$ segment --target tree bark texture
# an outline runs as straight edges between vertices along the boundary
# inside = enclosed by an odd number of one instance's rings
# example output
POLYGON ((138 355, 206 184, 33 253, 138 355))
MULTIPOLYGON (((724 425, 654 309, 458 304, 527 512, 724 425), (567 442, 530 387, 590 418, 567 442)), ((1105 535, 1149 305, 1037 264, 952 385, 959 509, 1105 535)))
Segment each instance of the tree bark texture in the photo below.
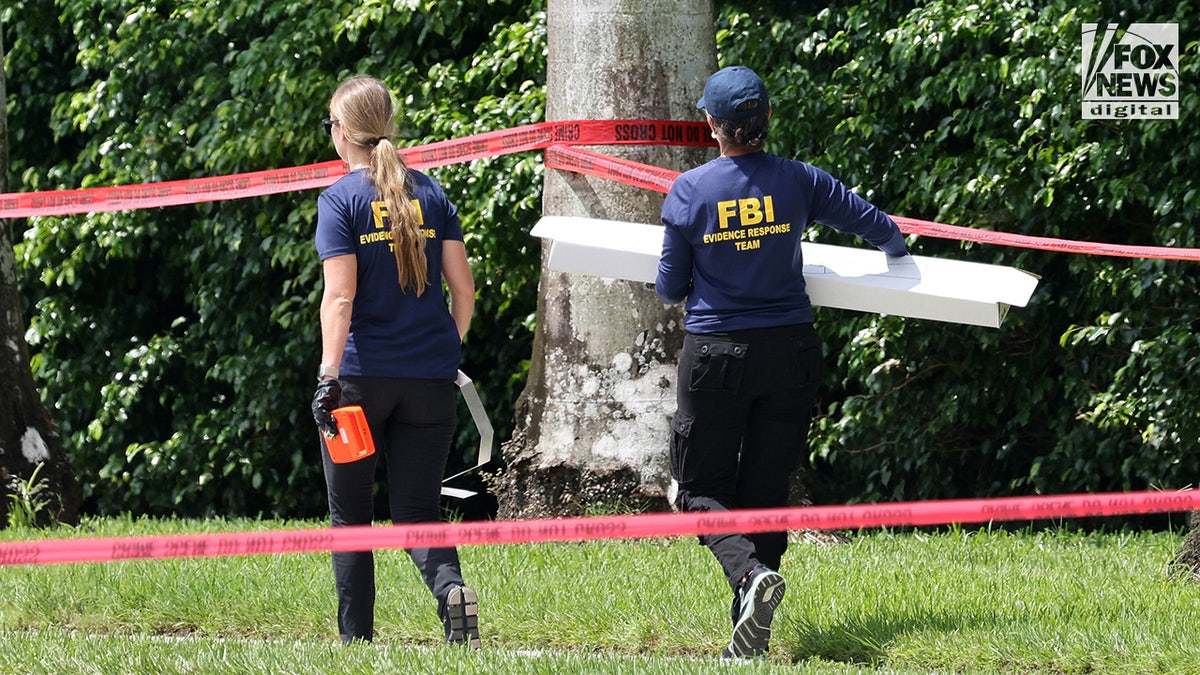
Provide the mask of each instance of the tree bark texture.
MULTIPOLYGON (((664 306, 644 284, 547 270, 544 244, 536 330, 529 379, 517 405, 514 437, 503 446, 507 467, 500 481, 499 514, 506 518, 581 514, 597 509, 663 509, 667 507, 669 416, 674 412, 675 363, 682 344, 682 308, 664 306)), ((547 120, 598 119, 703 119, 695 107, 706 79, 717 65, 712 0, 549 0, 548 11, 547 120)), ((663 195, 600 178, 547 169, 543 213, 659 224, 663 195)), ((647 164, 684 171, 715 156, 713 149, 654 146, 617 146, 592 149, 647 164)))
POLYGON ((1190 531, 1176 553, 1172 564, 1176 569, 1191 575, 1196 580, 1200 581, 1200 511, 1193 511, 1189 513, 1190 531))

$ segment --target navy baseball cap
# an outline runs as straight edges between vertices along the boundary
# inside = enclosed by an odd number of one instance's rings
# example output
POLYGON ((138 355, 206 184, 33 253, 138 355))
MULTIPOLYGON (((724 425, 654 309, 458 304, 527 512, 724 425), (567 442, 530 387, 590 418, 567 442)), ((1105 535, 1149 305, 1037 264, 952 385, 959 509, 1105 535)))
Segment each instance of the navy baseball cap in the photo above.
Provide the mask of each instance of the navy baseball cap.
POLYGON ((716 72, 707 80, 703 94, 696 107, 706 110, 713 118, 735 120, 747 119, 766 113, 769 107, 769 98, 764 82, 755 72, 745 66, 729 66, 716 72), (759 100, 760 104, 740 111, 736 108, 751 100, 759 100))

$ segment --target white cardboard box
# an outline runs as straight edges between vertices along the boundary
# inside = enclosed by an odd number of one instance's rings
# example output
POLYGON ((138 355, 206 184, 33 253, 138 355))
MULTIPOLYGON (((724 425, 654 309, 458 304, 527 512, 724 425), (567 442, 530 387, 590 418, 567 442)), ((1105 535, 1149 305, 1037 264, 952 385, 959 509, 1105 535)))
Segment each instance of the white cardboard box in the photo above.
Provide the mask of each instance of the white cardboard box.
MULTIPOLYGON (((1010 306, 1026 306, 1039 280, 1035 275, 1011 267, 920 256, 891 259, 875 248, 853 248, 804 242, 802 248, 807 290, 813 305, 999 328, 1010 306)), ((532 234, 552 241, 548 264, 551 269, 650 283, 655 281, 662 244, 662 226, 577 217, 545 216, 533 227, 532 234)))

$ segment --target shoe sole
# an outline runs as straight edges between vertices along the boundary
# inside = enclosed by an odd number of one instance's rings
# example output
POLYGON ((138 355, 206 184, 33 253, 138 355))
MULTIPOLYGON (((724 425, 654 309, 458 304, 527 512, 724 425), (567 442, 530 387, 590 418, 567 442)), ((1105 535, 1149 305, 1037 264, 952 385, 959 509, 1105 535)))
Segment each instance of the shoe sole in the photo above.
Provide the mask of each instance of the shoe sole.
POLYGON ((452 589, 447 596, 446 607, 447 614, 450 620, 450 633, 447 639, 448 644, 467 644, 473 649, 481 649, 478 625, 478 598, 475 591, 466 587, 457 587, 452 589))
POLYGON ((771 634, 771 624, 775 611, 782 601, 786 585, 782 576, 777 573, 771 572, 762 575, 756 580, 750 591, 752 595, 752 607, 748 616, 743 616, 734 628, 730 644, 725 650, 732 658, 752 658, 760 656, 767 650, 771 634))

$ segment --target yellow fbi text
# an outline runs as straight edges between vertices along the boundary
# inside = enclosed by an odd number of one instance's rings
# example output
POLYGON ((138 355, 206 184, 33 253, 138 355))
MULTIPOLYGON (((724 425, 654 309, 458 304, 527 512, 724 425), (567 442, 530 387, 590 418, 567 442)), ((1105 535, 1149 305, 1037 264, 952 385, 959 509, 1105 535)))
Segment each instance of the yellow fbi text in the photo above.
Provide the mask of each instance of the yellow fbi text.
POLYGON ((716 202, 716 209, 718 230, 703 235, 703 244, 713 244, 721 242, 732 242, 737 250, 744 251, 761 248, 761 238, 791 232, 791 223, 774 223, 775 215, 772 196, 768 195, 761 198, 747 198, 716 202), (739 226, 731 229, 731 224, 739 226))
POLYGON ((761 223, 774 221, 773 199, 769 194, 761 199, 755 198, 747 198, 734 200, 720 201, 716 204, 719 228, 723 230, 729 227, 730 221, 736 218, 739 225, 744 226, 756 225, 761 223))
MULTIPOLYGON (((389 226, 387 205, 385 201, 375 201, 371 204, 376 231, 359 236, 359 244, 363 245, 385 241, 391 242, 392 236, 389 226)), ((419 200, 413 199, 418 224, 424 225, 423 214, 419 200)), ((436 237, 436 229, 421 228, 421 233, 426 239, 436 237)))

